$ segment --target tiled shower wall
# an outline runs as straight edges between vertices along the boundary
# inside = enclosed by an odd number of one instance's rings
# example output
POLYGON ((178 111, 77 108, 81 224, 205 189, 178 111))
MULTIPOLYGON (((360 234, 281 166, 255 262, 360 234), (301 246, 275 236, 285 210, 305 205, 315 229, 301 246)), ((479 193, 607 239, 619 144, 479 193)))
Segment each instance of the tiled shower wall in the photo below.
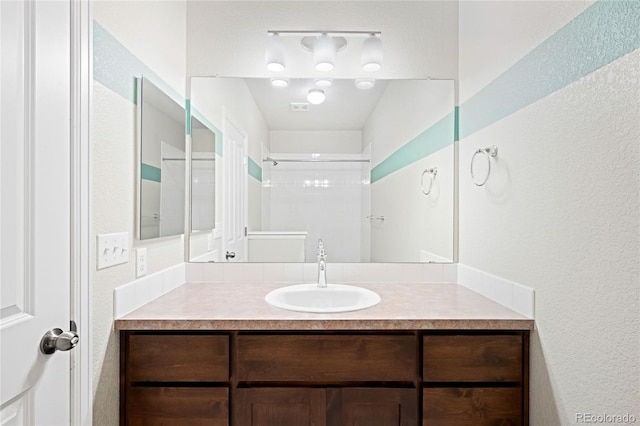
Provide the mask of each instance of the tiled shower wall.
MULTIPOLYGON (((368 227, 362 226, 369 212, 369 204, 363 204, 369 191, 369 162, 284 162, 280 161, 276 166, 264 162, 265 180, 262 185, 268 188, 269 197, 263 197, 263 207, 271 221, 265 224, 264 230, 273 231, 308 231, 305 246, 305 262, 316 262, 318 239, 322 239, 326 248, 329 262, 367 262, 369 258, 363 258, 362 247, 364 242, 368 241, 368 227)), ((335 159, 346 159, 361 160, 363 156, 351 154, 332 155, 326 154, 292 155, 288 154, 271 154, 273 158, 302 160, 335 159)))

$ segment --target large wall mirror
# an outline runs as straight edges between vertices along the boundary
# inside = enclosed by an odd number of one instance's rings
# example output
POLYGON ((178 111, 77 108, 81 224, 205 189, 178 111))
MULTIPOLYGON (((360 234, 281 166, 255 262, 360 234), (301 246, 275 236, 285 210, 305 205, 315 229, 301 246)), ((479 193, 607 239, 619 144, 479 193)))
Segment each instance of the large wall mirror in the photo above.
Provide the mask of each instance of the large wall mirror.
POLYGON ((141 240, 184 234, 185 196, 185 109, 147 78, 137 78, 137 114, 139 171, 138 190, 138 235, 141 240))
POLYGON ((191 112, 209 135, 208 152, 202 148, 195 126, 191 124, 191 209, 193 226, 197 215, 202 226, 192 227, 189 237, 190 261, 239 262, 316 262, 318 240, 322 239, 330 262, 452 262, 454 249, 454 165, 455 88, 453 80, 385 80, 367 81, 344 79, 321 81, 314 79, 289 79, 192 77, 190 87, 191 112), (215 165, 208 171, 213 180, 208 191, 197 189, 201 178, 195 175, 208 161, 215 165), (203 150, 215 161, 202 160, 203 150))

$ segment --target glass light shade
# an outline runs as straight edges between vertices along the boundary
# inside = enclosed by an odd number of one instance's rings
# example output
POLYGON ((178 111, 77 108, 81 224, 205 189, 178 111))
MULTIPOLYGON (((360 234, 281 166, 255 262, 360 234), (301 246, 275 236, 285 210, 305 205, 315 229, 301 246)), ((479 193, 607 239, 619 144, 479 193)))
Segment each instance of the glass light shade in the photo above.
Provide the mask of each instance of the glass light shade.
POLYGON ((271 81, 272 86, 280 88, 283 88, 288 86, 288 79, 284 78, 272 78, 271 81))
POLYGON ((330 71, 334 68, 334 65, 336 53, 336 45, 333 38, 326 34, 323 34, 315 40, 313 48, 313 59, 316 69, 323 72, 330 71))
POLYGON ((372 88, 375 84, 375 80, 373 79, 356 79, 355 84, 357 88, 362 89, 368 89, 372 88))
POLYGON ((331 87, 333 84, 333 79, 316 79, 314 83, 317 87, 324 88, 331 87))
POLYGON ((274 34, 269 36, 268 35, 265 53, 265 58, 266 66, 269 71, 280 72, 286 68, 285 51, 284 43, 278 34, 274 34))
POLYGON ((312 104, 317 105, 323 103, 325 99, 325 94, 323 90, 319 89, 312 89, 308 91, 307 100, 312 104))
POLYGON ((369 72, 374 72, 380 70, 381 68, 383 56, 382 45, 381 39, 372 35, 364 41, 361 54, 362 66, 363 70, 369 72))

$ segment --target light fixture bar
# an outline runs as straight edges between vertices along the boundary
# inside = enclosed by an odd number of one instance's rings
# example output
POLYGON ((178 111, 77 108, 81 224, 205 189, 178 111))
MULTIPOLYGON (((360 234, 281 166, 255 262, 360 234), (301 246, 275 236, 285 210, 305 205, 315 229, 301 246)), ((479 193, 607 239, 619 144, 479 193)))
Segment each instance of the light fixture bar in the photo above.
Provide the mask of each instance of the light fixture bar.
POLYGON ((351 36, 358 35, 367 36, 376 35, 380 35, 383 33, 380 31, 332 31, 310 30, 268 30, 267 33, 271 35, 277 34, 287 36, 297 36, 318 35, 327 34, 333 36, 351 36))

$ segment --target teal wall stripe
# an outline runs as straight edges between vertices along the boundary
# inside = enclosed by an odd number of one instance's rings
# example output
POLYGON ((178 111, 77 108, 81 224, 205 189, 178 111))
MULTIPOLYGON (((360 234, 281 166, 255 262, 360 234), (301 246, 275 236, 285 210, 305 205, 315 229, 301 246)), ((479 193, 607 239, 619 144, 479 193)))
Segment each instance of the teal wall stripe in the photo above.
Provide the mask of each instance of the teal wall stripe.
POLYGON ((190 136, 192 132, 192 128, 191 117, 192 116, 191 105, 190 99, 185 99, 185 109, 186 119, 185 118, 186 125, 186 135, 190 136))
POLYGON ((201 113, 195 108, 191 108, 191 114, 196 118, 209 129, 214 133, 215 137, 215 150, 217 155, 222 156, 223 154, 223 132, 219 129, 212 123, 201 113))
POLYGON ((621 1, 599 0, 534 49, 492 82, 460 106, 460 118, 461 122, 460 137, 464 138, 572 83, 640 47, 640 1, 621 1))
MULTIPOLYGON (((598 0, 476 94, 453 111, 453 138, 438 138, 435 134, 444 133, 444 129, 428 129, 420 136, 409 142, 371 170, 372 183, 446 146, 446 142, 458 141, 559 90, 602 67, 607 65, 640 47, 640 1, 610 0, 598 0)), ((441 121, 433 127, 444 125, 441 121)))
POLYGON ((394 152, 371 170, 371 184, 402 168, 407 166, 452 144, 454 140, 454 129, 455 113, 452 111, 432 126, 394 152))
POLYGON ((136 77, 145 76, 180 105, 185 105, 185 98, 167 84, 154 72, 140 60, 96 21, 94 19, 93 24, 93 78, 100 83, 129 101, 136 104, 136 77))
POLYGON ((145 163, 141 163, 141 178, 144 180, 154 181, 157 182, 161 182, 161 169, 154 166, 149 165, 145 163))
POLYGON ((460 126, 459 113, 459 106, 455 106, 454 109, 454 142, 458 142, 459 140, 459 130, 460 126))
POLYGON ((253 177, 260 182, 262 182, 262 168, 249 157, 248 158, 248 171, 249 175, 253 177))

